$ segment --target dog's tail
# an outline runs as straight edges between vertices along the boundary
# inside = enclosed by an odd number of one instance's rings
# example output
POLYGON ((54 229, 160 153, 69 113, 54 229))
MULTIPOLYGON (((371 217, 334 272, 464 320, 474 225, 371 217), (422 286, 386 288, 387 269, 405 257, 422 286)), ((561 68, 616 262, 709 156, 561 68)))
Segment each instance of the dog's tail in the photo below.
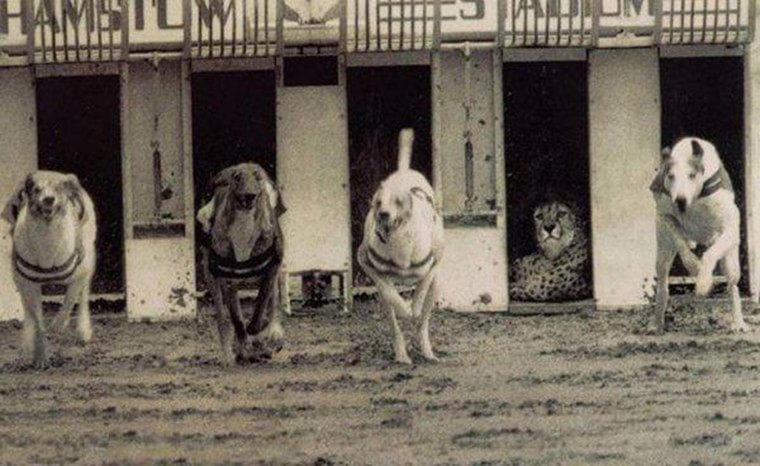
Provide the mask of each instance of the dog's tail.
POLYGON ((400 131, 399 136, 398 165, 398 170, 401 171, 410 169, 413 144, 414 142, 414 130, 410 128, 405 128, 400 131))

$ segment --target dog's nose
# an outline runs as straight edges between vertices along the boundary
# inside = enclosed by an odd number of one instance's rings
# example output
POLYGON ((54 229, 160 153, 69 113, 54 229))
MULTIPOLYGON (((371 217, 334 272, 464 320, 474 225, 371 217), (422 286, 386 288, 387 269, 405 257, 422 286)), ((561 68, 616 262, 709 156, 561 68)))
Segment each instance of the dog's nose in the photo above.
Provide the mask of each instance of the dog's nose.
POLYGON ((42 204, 46 207, 50 207, 54 205, 55 199, 53 196, 46 196, 41 199, 42 204))
POLYGON ((389 220, 390 216, 390 213, 386 211, 379 211, 378 213, 378 217, 381 221, 385 221, 389 220))
POLYGON ((682 213, 686 210, 687 204, 687 203, 686 199, 682 198, 677 198, 676 201, 676 205, 679 211, 682 213))

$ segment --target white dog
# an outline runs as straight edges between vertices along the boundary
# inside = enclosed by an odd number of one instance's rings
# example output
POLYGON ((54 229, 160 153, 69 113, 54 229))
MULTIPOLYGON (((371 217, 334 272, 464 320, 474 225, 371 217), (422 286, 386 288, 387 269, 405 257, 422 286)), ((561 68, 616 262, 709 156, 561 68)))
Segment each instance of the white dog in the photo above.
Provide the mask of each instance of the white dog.
POLYGON ((397 318, 397 314, 418 319, 421 352, 427 360, 436 360, 429 339, 429 324, 433 308, 437 299, 436 275, 444 252, 443 220, 436 206, 433 189, 422 174, 410 169, 410 164, 414 134, 410 128, 400 131, 399 141, 398 170, 385 180, 374 195, 371 208, 365 222, 363 241, 358 250, 357 257, 359 264, 376 285, 382 301, 388 307, 394 332, 395 360, 400 363, 411 363, 397 318), (398 293, 395 284, 410 284, 416 286, 411 306, 398 293))
POLYGON ((43 369, 49 365, 41 299, 41 285, 49 283, 67 284, 67 290, 63 305, 53 324, 54 329, 61 331, 67 327, 74 304, 79 304, 79 316, 77 320, 77 334, 84 344, 92 339, 89 303, 90 284, 95 268, 96 217, 92 200, 82 187, 76 175, 45 171, 39 171, 29 175, 6 204, 2 217, 12 224, 14 282, 20 292, 25 312, 24 323, 24 348, 27 353, 33 352, 35 368, 43 369))
POLYGON ((740 234, 740 214, 735 202, 734 193, 731 182, 714 145, 703 139, 688 137, 678 141, 672 149, 666 148, 663 152, 661 166, 650 187, 654 195, 657 211, 657 283, 655 317, 652 330, 658 333, 664 330, 664 313, 669 299, 668 278, 675 255, 679 254, 684 264, 691 274, 696 276, 696 295, 707 296, 713 285, 713 272, 718 262, 727 279, 733 317, 732 331, 745 332, 748 328, 743 319, 738 284, 741 274, 739 258, 740 234), (700 259, 691 251, 698 243, 708 247, 700 259))

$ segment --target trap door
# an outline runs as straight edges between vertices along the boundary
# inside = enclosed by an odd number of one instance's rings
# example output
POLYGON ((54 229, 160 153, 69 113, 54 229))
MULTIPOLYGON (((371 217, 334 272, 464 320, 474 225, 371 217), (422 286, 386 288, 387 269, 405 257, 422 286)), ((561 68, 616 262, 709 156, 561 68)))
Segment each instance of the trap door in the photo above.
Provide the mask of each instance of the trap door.
MULTIPOLYGON (((749 278, 745 184, 744 105, 744 57, 702 57, 678 58, 663 58, 660 63, 662 108, 662 147, 671 146, 676 139, 686 136, 695 136, 703 138, 715 144, 724 165, 730 176, 736 195, 736 201, 742 216, 740 258, 742 276, 739 286, 743 293, 748 292, 749 278)), ((694 284, 694 277, 690 277, 677 256, 671 274, 671 283, 678 292, 679 285, 694 284)), ((716 274, 722 273, 717 269, 716 274)))
POLYGON ((290 86, 286 75, 285 85, 277 88, 278 183, 282 191, 287 210, 281 224, 285 238, 284 270, 291 274, 317 269, 348 274, 351 269, 350 228, 350 211, 348 177, 348 146, 345 87, 337 83, 324 85, 303 85, 297 82, 290 86))
POLYGON ((122 173, 121 167, 120 86, 118 75, 99 76, 55 77, 38 79, 36 84, 37 102, 39 169, 76 173, 85 189, 91 196, 95 206, 98 230, 97 241, 97 266, 92 285, 93 294, 120 294, 124 292, 124 250, 122 173))
MULTIPOLYGON (((590 241, 590 178, 589 169, 587 64, 585 60, 532 62, 505 62, 503 72, 505 160, 506 169, 508 255, 511 264, 517 259, 537 252, 533 214, 535 208, 545 202, 560 200, 570 204, 590 241)), ((593 293, 590 285, 587 295, 573 298, 565 301, 593 299, 593 293)), ((591 283, 591 259, 585 271, 587 281, 591 283)))
MULTIPOLYGON (((34 78, 31 68, 23 67, 11 67, 9 68, 0 68, 0 100, 2 107, 0 114, 0 165, 3 169, 0 173, 0 201, 3 205, 14 194, 17 187, 27 174, 37 167, 37 132, 35 116, 35 99, 34 78)), ((12 269, 6 260, 5 265, 0 268, 0 307, 0 321, 24 318, 20 297, 13 282, 12 269)), ((10 225, 0 220, 0 253, 3 258, 11 258, 12 242, 10 225)))
POLYGON ((397 169, 399 131, 404 128, 414 128, 415 136, 411 167, 421 172, 432 184, 431 91, 431 74, 429 65, 392 66, 392 57, 380 55, 382 66, 356 66, 347 68, 348 128, 350 136, 350 166, 351 242, 353 259, 353 280, 355 286, 367 286, 372 284, 355 261, 356 252, 362 241, 364 224, 374 193, 382 181, 397 169))
MULTIPOLYGON (((192 73, 192 130, 193 154, 194 213, 211 198, 210 181, 222 169, 243 162, 253 162, 261 165, 272 178, 276 178, 275 87, 274 71, 270 69, 222 72, 209 71, 192 73)), ((196 247, 196 281, 198 289, 206 289, 202 276, 200 249, 196 247)), ((200 237, 196 221, 196 239, 200 237)))

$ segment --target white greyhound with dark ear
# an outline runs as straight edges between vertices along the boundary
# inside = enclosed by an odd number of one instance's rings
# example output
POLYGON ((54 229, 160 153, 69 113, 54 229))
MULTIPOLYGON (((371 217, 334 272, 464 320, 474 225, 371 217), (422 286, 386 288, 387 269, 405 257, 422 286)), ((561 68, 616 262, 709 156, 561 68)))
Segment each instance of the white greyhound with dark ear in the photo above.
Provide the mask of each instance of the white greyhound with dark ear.
POLYGON ((375 194, 365 222, 363 241, 358 250, 357 257, 359 264, 376 285, 382 301, 388 309, 394 333, 395 361, 406 364, 411 363, 397 318, 397 314, 416 319, 419 327, 420 350, 427 360, 436 360, 429 338, 429 324, 438 293, 436 276, 444 252, 444 231, 442 217, 436 205, 434 190, 422 174, 410 168, 414 134, 410 128, 400 131, 399 142, 398 169, 383 182, 375 194), (402 298, 396 288, 396 284, 416 285, 411 305, 402 298))
POLYGON ((663 151, 661 166, 650 187, 656 201, 657 215, 657 283, 655 317, 651 330, 657 333, 664 331, 664 315, 669 299, 668 278, 674 258, 678 254, 691 275, 696 275, 696 295, 707 296, 713 285, 713 272, 718 263, 727 279, 733 318, 732 331, 743 332, 749 329, 743 318, 738 285, 741 275, 739 258, 740 238, 740 212, 736 205, 732 184, 714 145, 703 139, 688 137, 679 140, 674 146, 663 151), (701 259, 691 251, 698 243, 707 247, 701 259))
POLYGON ((24 322, 24 351, 33 354, 35 367, 41 369, 48 367, 49 363, 41 298, 42 284, 55 283, 68 285, 62 309, 53 322, 54 329, 61 331, 68 326, 72 309, 77 302, 79 306, 77 330, 80 341, 84 343, 91 341, 92 335, 89 305, 90 284, 95 270, 96 254, 96 218, 92 200, 82 187, 76 175, 45 171, 39 171, 29 175, 8 201, 1 216, 12 225, 14 282, 20 293, 25 311, 24 322))

